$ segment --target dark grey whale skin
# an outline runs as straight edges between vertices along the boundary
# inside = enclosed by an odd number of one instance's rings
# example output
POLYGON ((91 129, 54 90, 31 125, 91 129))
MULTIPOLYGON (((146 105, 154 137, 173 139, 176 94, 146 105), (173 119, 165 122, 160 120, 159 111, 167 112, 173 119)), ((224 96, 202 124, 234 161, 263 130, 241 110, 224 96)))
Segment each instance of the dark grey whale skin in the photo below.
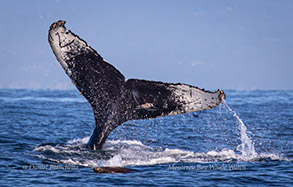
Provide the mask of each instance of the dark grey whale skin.
POLYGON ((93 110, 96 124, 91 136, 87 145, 92 149, 101 150, 110 133, 118 126, 127 121, 138 119, 152 118, 210 109, 220 104, 225 97, 225 93, 221 90, 214 92, 206 91, 190 85, 179 83, 175 84, 135 79, 130 79, 126 81, 124 76, 112 65, 104 60, 100 55, 83 40, 65 27, 65 21, 57 21, 50 26, 48 37, 49 43, 56 57, 73 83, 90 104, 93 110))

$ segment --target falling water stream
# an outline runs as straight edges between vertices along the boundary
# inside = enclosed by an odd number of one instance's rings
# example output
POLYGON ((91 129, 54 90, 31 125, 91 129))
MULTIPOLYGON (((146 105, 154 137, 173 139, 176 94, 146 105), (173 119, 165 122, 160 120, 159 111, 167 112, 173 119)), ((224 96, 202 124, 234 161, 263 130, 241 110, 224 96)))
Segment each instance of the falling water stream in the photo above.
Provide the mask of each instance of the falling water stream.
POLYGON ((237 120, 239 124, 239 127, 241 135, 240 140, 241 140, 241 144, 237 146, 237 150, 241 152, 243 157, 243 158, 248 159, 256 158, 257 154, 255 150, 254 145, 251 140, 247 135, 247 128, 244 123, 233 109, 224 101, 223 103, 227 108, 229 111, 233 113, 233 115, 237 120))

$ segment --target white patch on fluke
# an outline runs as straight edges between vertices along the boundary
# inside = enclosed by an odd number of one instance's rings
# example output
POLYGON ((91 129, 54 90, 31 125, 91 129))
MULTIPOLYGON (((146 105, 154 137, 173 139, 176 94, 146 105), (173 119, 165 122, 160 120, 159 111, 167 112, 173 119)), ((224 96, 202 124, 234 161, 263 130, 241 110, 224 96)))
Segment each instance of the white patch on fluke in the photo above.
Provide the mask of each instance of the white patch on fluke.
MULTIPOLYGON (((73 57, 69 54, 74 54, 75 57, 85 51, 93 51, 93 49, 87 45, 87 43, 75 35, 64 26, 65 23, 54 27, 50 29, 49 34, 49 42, 56 57, 68 75, 71 76, 72 72, 68 66, 68 61, 73 57)), ((72 63, 72 66, 74 66, 74 63, 72 63)))
POLYGON ((69 72, 68 71, 68 66, 66 62, 64 61, 67 59, 67 55, 65 55, 65 51, 66 52, 63 48, 60 47, 60 34, 62 37, 62 33, 64 33, 66 32, 66 28, 62 26, 55 28, 50 30, 49 33, 49 42, 55 55, 56 55, 57 60, 58 60, 66 72, 71 73, 69 72))
POLYGON ((175 101, 183 104, 183 111, 176 111, 171 114, 175 114, 191 112, 195 112, 198 111, 212 108, 218 105, 221 101, 219 96, 221 95, 220 91, 214 92, 208 92, 195 87, 192 87, 188 85, 182 84, 178 85, 171 85, 169 89, 172 91, 175 101))

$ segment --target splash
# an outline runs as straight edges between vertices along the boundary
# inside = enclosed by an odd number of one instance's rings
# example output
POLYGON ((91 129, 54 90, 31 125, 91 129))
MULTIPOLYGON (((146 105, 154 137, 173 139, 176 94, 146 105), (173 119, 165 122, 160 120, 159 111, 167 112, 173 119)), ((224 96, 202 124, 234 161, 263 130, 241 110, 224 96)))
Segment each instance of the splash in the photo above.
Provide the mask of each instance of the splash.
POLYGON ((98 160, 97 165, 97 167, 121 167, 123 166, 122 161, 122 159, 120 155, 118 154, 119 155, 114 155, 111 159, 107 160, 98 160))
POLYGON ((84 145, 89 136, 85 138, 72 140, 68 144, 62 145, 44 145, 36 147, 34 151, 38 152, 38 157, 55 163, 75 165, 86 167, 107 167, 105 166, 112 167, 142 166, 175 163, 181 162, 188 163, 201 163, 218 162, 251 161, 274 160, 288 160, 286 159, 274 154, 264 154, 262 153, 257 155, 253 149, 254 152, 249 152, 251 156, 243 156, 245 155, 250 155, 244 151, 243 154, 238 154, 230 149, 224 149, 220 151, 211 150, 206 153, 202 152, 195 152, 177 149, 159 148, 148 146, 137 140, 110 140, 106 142, 104 151, 94 151, 87 149, 84 145))
POLYGON ((224 101, 223 103, 227 108, 230 112, 232 112, 234 117, 238 120, 239 126, 239 127, 241 134, 240 141, 241 139, 241 144, 237 146, 237 150, 241 152, 244 159, 250 160, 257 157, 258 155, 255 150, 254 145, 249 137, 248 138, 247 132, 247 128, 244 123, 233 109, 224 101))

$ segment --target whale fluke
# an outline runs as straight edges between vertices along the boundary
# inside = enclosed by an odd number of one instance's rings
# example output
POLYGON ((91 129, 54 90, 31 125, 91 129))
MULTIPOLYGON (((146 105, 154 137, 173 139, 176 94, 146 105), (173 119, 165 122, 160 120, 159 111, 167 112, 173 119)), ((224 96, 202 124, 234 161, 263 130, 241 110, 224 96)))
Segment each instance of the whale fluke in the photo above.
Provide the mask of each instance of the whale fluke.
POLYGON ((221 103, 226 94, 221 90, 214 92, 207 91, 190 85, 179 83, 175 84, 135 79, 130 79, 126 81, 124 76, 112 65, 106 61, 92 48, 85 41, 65 27, 65 21, 59 21, 52 24, 50 28, 48 37, 49 43, 56 57, 73 83, 90 104, 94 112, 95 121, 96 125, 88 143, 88 146, 93 149, 102 149, 105 142, 110 133, 118 126, 123 123, 130 120, 150 118, 194 112, 213 108, 221 103))

